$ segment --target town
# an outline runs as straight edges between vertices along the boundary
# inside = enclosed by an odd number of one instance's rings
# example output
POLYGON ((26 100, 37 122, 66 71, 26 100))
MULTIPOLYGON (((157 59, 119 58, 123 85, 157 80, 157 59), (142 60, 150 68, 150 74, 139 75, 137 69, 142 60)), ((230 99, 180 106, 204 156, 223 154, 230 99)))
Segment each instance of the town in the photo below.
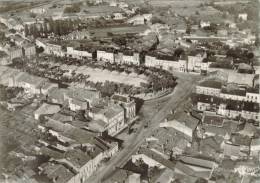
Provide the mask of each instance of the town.
POLYGON ((260 70, 259 9, 260 1, 255 0, 74 0, 2 0, 0 6, 0 182, 20 183, 256 183, 260 182, 260 87, 259 78, 260 70))

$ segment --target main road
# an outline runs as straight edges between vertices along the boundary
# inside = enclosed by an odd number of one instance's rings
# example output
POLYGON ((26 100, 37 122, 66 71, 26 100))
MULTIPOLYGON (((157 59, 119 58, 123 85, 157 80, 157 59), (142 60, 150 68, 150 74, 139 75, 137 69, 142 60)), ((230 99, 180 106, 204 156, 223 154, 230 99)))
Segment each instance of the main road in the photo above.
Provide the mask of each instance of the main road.
POLYGON ((175 110, 183 104, 187 100, 192 92, 194 87, 201 77, 199 76, 181 73, 178 73, 177 78, 178 76, 178 84, 175 88, 172 94, 161 98, 152 100, 145 102, 142 107, 141 112, 143 116, 143 120, 141 122, 141 127, 137 131, 134 137, 124 143, 124 148, 111 158, 109 162, 103 166, 98 169, 93 175, 86 180, 86 183, 100 183, 108 178, 113 174, 117 167, 122 167, 131 157, 138 149, 144 141, 144 139, 152 135, 152 132, 158 127, 160 122, 165 118, 167 114, 169 114, 170 110, 175 110), (154 108, 156 105, 157 107, 160 102, 161 104, 163 100, 164 104, 160 110, 154 108), (149 121, 149 124, 147 128, 144 129, 145 121, 149 121))

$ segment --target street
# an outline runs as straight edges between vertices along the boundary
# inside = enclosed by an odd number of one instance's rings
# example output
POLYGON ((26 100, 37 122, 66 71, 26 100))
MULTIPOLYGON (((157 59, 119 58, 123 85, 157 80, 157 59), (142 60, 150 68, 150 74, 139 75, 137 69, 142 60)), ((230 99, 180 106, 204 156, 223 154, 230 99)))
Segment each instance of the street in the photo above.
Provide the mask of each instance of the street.
POLYGON ((111 158, 111 159, 107 164, 103 166, 94 173, 90 178, 86 180, 86 183, 99 183, 111 176, 116 169, 116 167, 122 167, 131 157, 131 155, 135 153, 147 137, 151 136, 152 132, 158 127, 160 122, 166 117, 166 115, 170 113, 170 110, 174 110, 178 108, 182 103, 186 101, 191 93, 197 82, 200 78, 200 76, 185 74, 179 74, 178 77, 178 84, 174 90, 173 93, 167 96, 149 101, 145 102, 140 112, 143 116, 143 120, 141 122, 141 127, 137 131, 134 137, 124 143, 124 147, 118 154, 111 158), (145 122, 149 121, 148 127, 144 129, 145 122), (161 108, 157 109, 158 103, 161 103, 161 108))

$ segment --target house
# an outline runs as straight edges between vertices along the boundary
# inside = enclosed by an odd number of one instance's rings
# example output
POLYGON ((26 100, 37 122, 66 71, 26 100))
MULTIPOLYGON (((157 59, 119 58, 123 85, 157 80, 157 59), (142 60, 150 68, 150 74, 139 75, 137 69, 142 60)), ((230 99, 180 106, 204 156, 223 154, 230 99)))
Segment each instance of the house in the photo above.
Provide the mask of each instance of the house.
POLYGON ((152 14, 143 14, 141 15, 137 15, 127 20, 127 23, 135 25, 142 25, 147 23, 148 21, 149 23, 152 18, 152 14))
POLYGON ((9 38, 10 38, 12 42, 14 42, 16 46, 22 47, 23 43, 24 45, 25 39, 18 34, 14 34, 16 35, 10 35, 9 38))
POLYGON ((41 115, 46 115, 55 114, 59 112, 60 110, 60 106, 56 105, 46 104, 48 103, 43 103, 34 113, 34 118, 37 120, 39 120, 41 115))
POLYGON ((109 104, 106 106, 96 106, 92 108, 89 110, 87 115, 93 119, 93 120, 100 121, 100 119, 103 123, 104 132, 106 131, 108 135, 114 136, 115 135, 121 131, 125 126, 124 110, 120 105, 114 104, 109 104))
POLYGON ((63 51, 63 49, 61 45, 57 42, 50 42, 44 39, 42 39, 38 38, 37 40, 36 38, 35 44, 36 42, 36 46, 41 47, 44 49, 44 53, 51 55, 53 55, 63 57, 65 56, 65 51, 63 51))
POLYGON ((258 88, 248 88, 246 91, 246 99, 244 100, 251 102, 260 103, 260 93, 258 88))
POLYGON ((197 109, 200 111, 216 111, 217 108, 220 103, 221 100, 219 98, 212 96, 202 94, 198 94, 196 97, 197 105, 197 109))
POLYGON ((122 13, 113 13, 113 19, 116 20, 120 20, 125 19, 125 18, 122 13))
POLYGON ((193 157, 189 156, 181 156, 175 167, 177 173, 186 174, 191 176, 202 177, 202 178, 209 179, 213 170, 218 167, 218 165, 217 163, 213 161, 200 158, 193 157))
POLYGON ((174 56, 166 55, 155 55, 157 56, 151 55, 146 55, 145 58, 145 66, 150 67, 155 67, 160 68, 165 70, 174 71, 172 70, 182 71, 184 70, 183 65, 186 62, 179 62, 174 56))
POLYGON ((231 158, 232 159, 238 159, 240 156, 240 147, 239 145, 235 145, 231 143, 227 142, 224 142, 224 144, 222 146, 224 150, 223 152, 224 156, 227 156, 231 158))
POLYGON ((110 50, 105 51, 99 50, 97 50, 97 59, 98 61, 102 61, 107 62, 114 63, 115 59, 114 58, 114 52, 110 50))
POLYGON ((202 70, 208 70, 209 64, 210 63, 207 63, 203 62, 204 58, 206 58, 206 53, 202 54, 199 54, 193 53, 189 55, 188 56, 188 71, 195 72, 200 72, 202 70))
POLYGON ((96 101, 100 99, 101 95, 99 91, 94 90, 90 90, 82 88, 66 88, 68 89, 52 87, 53 88, 49 89, 47 97, 50 102, 59 104, 63 105, 67 104, 70 110, 74 111, 83 110, 89 109, 96 101))
POLYGON ((111 98, 111 100, 115 102, 116 103, 120 104, 124 109, 125 119, 130 120, 131 120, 136 117, 136 104, 134 100, 133 100, 128 96, 120 94, 114 94, 111 98))
POLYGON ((26 44, 22 46, 23 48, 24 56, 29 57, 29 58, 36 55, 36 48, 34 44, 26 44))
POLYGON ((229 72, 228 76, 228 80, 227 82, 231 84, 236 84, 240 86, 251 87, 255 86, 254 85, 254 81, 255 75, 253 74, 245 74, 239 73, 229 72))
POLYGON ((201 20, 200 23, 200 27, 202 28, 209 27, 211 23, 210 21, 205 21, 201 20))
POLYGON ((44 14, 46 11, 46 9, 42 8, 34 8, 30 10, 31 13, 38 14, 44 14))
POLYGON ((64 100, 67 101, 68 101, 69 107, 72 111, 83 110, 85 110, 91 107, 101 96, 100 92, 96 90, 92 90, 81 88, 68 88, 68 92, 64 94, 64 100))
POLYGON ((50 91, 51 90, 54 88, 58 88, 58 84, 56 83, 46 82, 42 85, 40 93, 44 95, 47 95, 50 91))
POLYGON ((53 55, 63 57, 65 56, 65 52, 63 50, 61 45, 52 43, 46 43, 46 45, 44 49, 44 53, 51 55, 53 55))
POLYGON ((67 53, 66 53, 68 57, 80 59, 92 58, 92 53, 87 50, 86 50, 82 48, 75 48, 75 49, 72 47, 67 47, 67 53))
POLYGON ((215 80, 207 80, 205 81, 204 81, 200 83, 196 86, 196 92, 197 94, 201 94, 213 96, 220 96, 221 89, 222 85, 222 82, 215 80))
POLYGON ((219 127, 223 127, 224 125, 224 117, 217 115, 205 112, 204 113, 202 120, 203 125, 212 126, 219 127))
POLYGON ((140 65, 140 58, 139 53, 134 52, 130 51, 122 51, 124 52, 119 52, 114 55, 114 61, 119 64, 137 65, 140 65))
POLYGON ((239 13, 238 15, 238 19, 240 19, 244 21, 247 21, 248 15, 247 13, 239 13))
POLYGON ((43 78, 35 76, 29 74, 24 72, 21 72, 15 76, 9 78, 9 86, 18 87, 24 88, 25 92, 27 92, 33 94, 39 94, 41 93, 41 89, 43 85, 47 82, 48 82, 48 79, 43 78))
POLYGON ((9 28, 7 29, 13 29, 19 32, 23 30, 24 28, 24 27, 17 19, 13 18, 9 18, 6 23, 5 25, 9 28))
POLYGON ((132 183, 141 183, 141 175, 136 173, 131 174, 133 175, 129 175, 128 180, 129 183, 131 182, 132 183))
POLYGON ((183 134, 185 139, 187 139, 191 142, 193 139, 195 130, 196 130, 198 124, 198 120, 196 123, 191 123, 187 121, 181 122, 180 122, 176 120, 171 120, 173 121, 169 121, 160 123, 160 127, 163 128, 163 127, 166 128, 172 128, 179 132, 183 134))
POLYGON ((22 48, 18 47, 11 47, 8 51, 8 53, 10 57, 11 60, 15 58, 19 58, 23 57, 23 53, 22 48))
POLYGON ((250 137, 244 136, 240 134, 232 134, 230 142, 235 145, 241 146, 240 147, 240 152, 244 154, 244 156, 248 156, 250 153, 250 146, 252 139, 250 137))
POLYGON ((260 155, 260 138, 255 138, 257 139, 252 139, 250 147, 250 155, 252 156, 259 157, 260 155))
POLYGON ((0 50, 0 65, 7 65, 11 63, 11 60, 9 56, 6 52, 0 50))
POLYGON ((220 98, 227 99, 242 101, 244 101, 246 98, 246 90, 244 89, 224 87, 221 89, 220 98))

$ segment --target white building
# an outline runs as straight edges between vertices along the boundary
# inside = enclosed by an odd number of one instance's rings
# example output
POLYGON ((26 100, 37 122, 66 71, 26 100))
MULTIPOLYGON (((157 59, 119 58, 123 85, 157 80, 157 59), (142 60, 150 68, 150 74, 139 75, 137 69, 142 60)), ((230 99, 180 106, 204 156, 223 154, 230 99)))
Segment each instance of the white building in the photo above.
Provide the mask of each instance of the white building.
POLYGON ((252 148, 250 150, 251 156, 257 156, 257 158, 260 154, 260 138, 256 138, 258 139, 252 139, 250 148, 252 148))
POLYGON ((114 58, 114 53, 112 52, 97 50, 97 59, 98 61, 102 61, 107 62, 114 63, 115 59, 114 58))
POLYGON ((142 25, 147 23, 148 21, 149 23, 152 18, 152 14, 143 14, 141 15, 137 15, 127 20, 129 21, 126 21, 130 24, 137 25, 142 25))
POLYGON ((248 16, 247 13, 240 13, 239 15, 238 13, 238 18, 244 21, 247 21, 248 16))
POLYGON ((67 53, 66 53, 68 57, 80 59, 87 58, 92 58, 92 53, 89 52, 85 50, 79 50, 75 49, 72 47, 67 47, 67 53))

